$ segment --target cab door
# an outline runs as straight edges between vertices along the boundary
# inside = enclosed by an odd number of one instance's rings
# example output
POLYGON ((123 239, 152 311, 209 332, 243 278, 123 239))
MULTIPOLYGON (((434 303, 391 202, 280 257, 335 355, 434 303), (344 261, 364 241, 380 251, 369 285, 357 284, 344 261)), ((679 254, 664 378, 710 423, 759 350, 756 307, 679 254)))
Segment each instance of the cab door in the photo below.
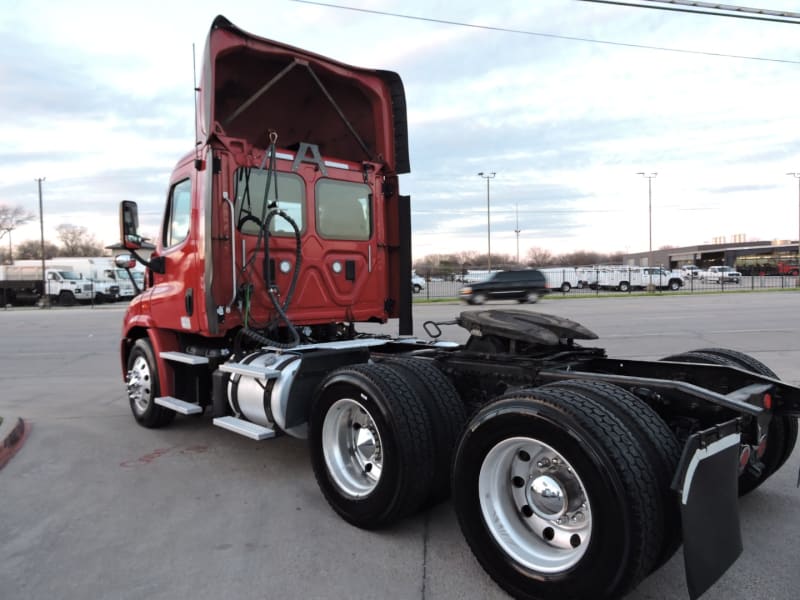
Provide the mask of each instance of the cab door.
POLYGON ((190 163, 175 171, 169 191, 166 209, 157 248, 153 255, 162 262, 163 269, 152 269, 153 286, 150 292, 150 309, 155 321, 167 329, 190 331, 198 331, 198 309, 202 307, 201 284, 202 276, 197 267, 197 254, 199 230, 197 213, 192 204, 196 171, 190 163))

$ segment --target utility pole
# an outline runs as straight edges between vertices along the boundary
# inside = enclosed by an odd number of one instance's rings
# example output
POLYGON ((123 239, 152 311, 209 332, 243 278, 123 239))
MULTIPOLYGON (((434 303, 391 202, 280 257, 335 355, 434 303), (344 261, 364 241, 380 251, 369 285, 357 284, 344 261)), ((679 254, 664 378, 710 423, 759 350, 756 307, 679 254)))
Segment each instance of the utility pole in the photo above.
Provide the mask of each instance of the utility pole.
POLYGON ((516 227, 515 231, 516 237, 516 254, 517 256, 516 261, 519 266, 520 263, 519 240, 519 236, 521 231, 519 227, 519 221, 518 200, 516 203, 516 227))
POLYGON ((479 176, 486 179, 487 187, 487 237, 488 257, 487 261, 488 265, 488 272, 491 273, 491 251, 490 206, 490 180, 496 176, 496 172, 478 172, 479 176))
POLYGON ((649 174, 649 175, 643 172, 639 172, 638 174, 648 179, 648 209, 649 233, 648 267, 653 267, 652 244, 652 179, 656 177, 657 173, 654 172, 649 174))
POLYGON ((43 292, 41 303, 41 308, 49 307, 49 297, 48 293, 45 263, 45 246, 43 224, 43 213, 42 190, 42 183, 46 178, 42 177, 36 179, 38 186, 38 196, 39 204, 40 226, 41 254, 41 260, 43 292))
MULTIPOLYGON (((786 174, 795 177, 798 181, 798 266, 800 266, 800 172, 791 172, 786 174)), ((798 286, 800 286, 800 278, 798 278, 798 286)))

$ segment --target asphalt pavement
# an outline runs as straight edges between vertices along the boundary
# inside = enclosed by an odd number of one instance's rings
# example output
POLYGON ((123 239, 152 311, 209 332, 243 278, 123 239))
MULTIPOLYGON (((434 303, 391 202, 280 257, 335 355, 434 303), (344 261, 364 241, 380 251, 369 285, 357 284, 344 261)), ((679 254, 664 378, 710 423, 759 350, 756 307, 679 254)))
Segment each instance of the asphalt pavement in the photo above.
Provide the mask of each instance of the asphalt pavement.
MULTIPOLYGON (((507 597, 476 563, 461 535, 449 501, 384 531, 361 531, 345 523, 328 507, 316 486, 305 442, 286 437, 257 443, 212 426, 208 417, 178 417, 170 427, 152 431, 136 426, 127 405, 118 354, 122 307, 0 311, 0 414, 6 418, 0 427, 18 430, 17 417, 30 426, 23 444, 0 473, 0 598, 119 599, 306 598, 489 599, 507 597)), ((773 293, 548 300, 527 308, 574 318, 595 331, 612 356, 651 359, 694 348, 720 346, 748 352, 773 368, 785 380, 800 385, 800 292, 773 293)), ((795 599, 800 588, 796 541, 800 536, 800 490, 796 489, 800 453, 797 449, 782 470, 740 502, 745 551, 738 561, 703 598, 708 600, 795 599)), ((628 598, 638 600, 686 597, 681 553, 645 580, 628 598)), ((422 337, 424 320, 446 321, 465 308, 453 302, 414 306, 416 333, 422 337)), ((463 342, 467 333, 455 327, 443 327, 446 338, 463 342)), ((490 308, 511 307, 509 303, 495 303, 490 308)))

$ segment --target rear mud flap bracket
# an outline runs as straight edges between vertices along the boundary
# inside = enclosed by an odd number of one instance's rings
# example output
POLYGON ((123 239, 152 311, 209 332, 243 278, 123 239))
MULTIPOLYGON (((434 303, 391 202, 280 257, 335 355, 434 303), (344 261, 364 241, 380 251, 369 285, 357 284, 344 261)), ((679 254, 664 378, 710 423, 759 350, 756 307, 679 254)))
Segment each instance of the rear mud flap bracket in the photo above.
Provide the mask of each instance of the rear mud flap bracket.
POLYGON ((737 420, 733 420, 716 427, 694 434, 687 440, 673 486, 678 493, 681 510, 685 568, 688 591, 692 600, 700 596, 719 579, 741 554, 743 548, 738 511, 738 475, 740 435, 737 420))

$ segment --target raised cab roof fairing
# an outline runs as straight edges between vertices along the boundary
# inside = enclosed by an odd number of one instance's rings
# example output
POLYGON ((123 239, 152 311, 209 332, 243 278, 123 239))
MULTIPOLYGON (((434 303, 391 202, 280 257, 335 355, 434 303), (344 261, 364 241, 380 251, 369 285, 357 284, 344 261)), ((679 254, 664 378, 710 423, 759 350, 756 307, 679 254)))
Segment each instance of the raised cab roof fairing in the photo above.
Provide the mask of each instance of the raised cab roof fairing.
POLYGON ((405 97, 401 79, 396 73, 353 67, 304 50, 255 36, 239 29, 224 17, 218 16, 213 23, 207 39, 200 87, 201 91, 198 109, 198 144, 208 143, 216 136, 241 139, 260 149, 269 145, 269 131, 274 130, 278 135, 278 147, 296 150, 301 142, 316 144, 323 155, 355 161, 383 162, 390 172, 405 173, 409 171, 405 97))

